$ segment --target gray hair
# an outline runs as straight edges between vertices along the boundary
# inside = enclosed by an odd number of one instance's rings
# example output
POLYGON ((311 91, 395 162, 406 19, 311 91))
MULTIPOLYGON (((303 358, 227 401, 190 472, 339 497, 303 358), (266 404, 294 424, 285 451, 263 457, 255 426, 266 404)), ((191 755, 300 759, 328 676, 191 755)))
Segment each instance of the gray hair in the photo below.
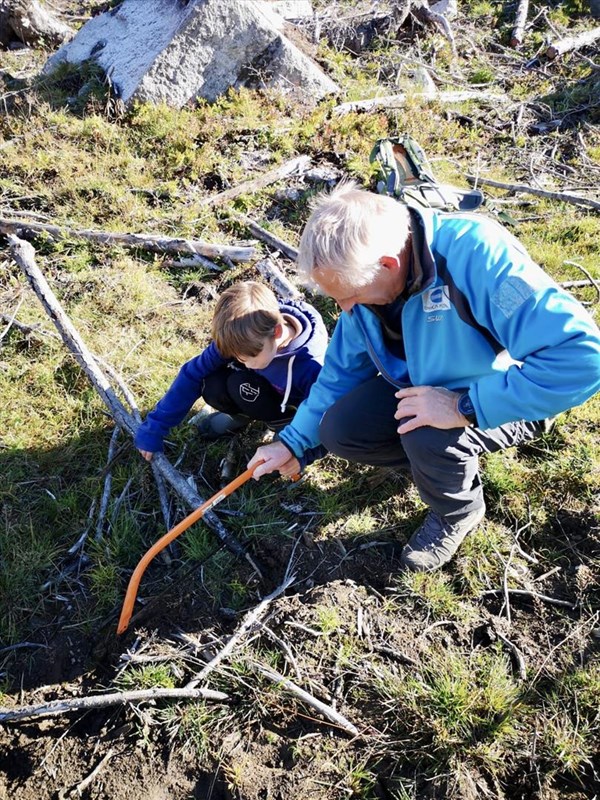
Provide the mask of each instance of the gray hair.
POLYGON ((410 231, 410 219, 407 207, 390 197, 362 190, 355 181, 343 181, 330 193, 322 193, 313 201, 313 209, 300 240, 297 268, 301 279, 308 283, 315 282, 315 273, 326 272, 335 275, 341 284, 354 288, 361 288, 369 284, 381 268, 380 259, 384 256, 394 256, 401 252, 407 242, 410 231))

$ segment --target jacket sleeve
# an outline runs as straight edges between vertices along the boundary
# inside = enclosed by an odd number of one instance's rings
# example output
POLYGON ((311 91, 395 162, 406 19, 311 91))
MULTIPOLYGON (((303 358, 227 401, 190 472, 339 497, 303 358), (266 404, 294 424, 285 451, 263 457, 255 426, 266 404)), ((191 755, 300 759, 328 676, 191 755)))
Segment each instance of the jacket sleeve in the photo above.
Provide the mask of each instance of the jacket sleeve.
POLYGON ((319 426, 324 413, 341 397, 366 380, 377 375, 377 370, 369 355, 363 333, 354 315, 343 312, 338 320, 326 353, 323 367, 307 398, 299 407, 291 423, 282 430, 279 435, 281 439, 302 463, 307 463, 324 454, 324 450, 320 450, 319 426))
POLYGON ((448 263, 463 263, 465 268, 458 272, 476 320, 493 333, 515 361, 505 372, 499 371, 475 380, 469 388, 480 428, 491 428, 516 419, 541 420, 583 403, 600 389, 600 332, 593 319, 575 298, 556 284, 531 258, 515 238, 492 220, 474 227, 464 237, 454 237, 447 254, 448 263))
POLYGON ((222 358, 213 341, 202 353, 184 364, 167 392, 148 415, 136 433, 135 446, 139 449, 151 452, 162 451, 164 439, 172 428, 180 424, 202 393, 204 385, 204 378, 226 364, 226 360, 222 358))

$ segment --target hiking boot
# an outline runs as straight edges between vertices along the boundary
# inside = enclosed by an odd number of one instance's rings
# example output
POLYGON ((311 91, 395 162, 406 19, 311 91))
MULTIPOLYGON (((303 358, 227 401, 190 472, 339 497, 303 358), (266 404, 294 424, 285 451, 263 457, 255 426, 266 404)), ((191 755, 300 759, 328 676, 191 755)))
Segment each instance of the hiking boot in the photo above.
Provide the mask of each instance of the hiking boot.
POLYGON ((206 439, 216 439, 236 433, 241 431, 249 424, 250 420, 247 416, 239 414, 234 416, 223 412, 213 412, 201 420, 197 427, 199 435, 206 439))
POLYGON ((484 517, 486 507, 482 507, 467 515, 457 522, 451 523, 433 511, 429 512, 423 523, 412 536, 403 549, 401 555, 401 561, 404 566, 413 571, 432 571, 438 569, 451 559, 468 533, 474 529, 484 517))

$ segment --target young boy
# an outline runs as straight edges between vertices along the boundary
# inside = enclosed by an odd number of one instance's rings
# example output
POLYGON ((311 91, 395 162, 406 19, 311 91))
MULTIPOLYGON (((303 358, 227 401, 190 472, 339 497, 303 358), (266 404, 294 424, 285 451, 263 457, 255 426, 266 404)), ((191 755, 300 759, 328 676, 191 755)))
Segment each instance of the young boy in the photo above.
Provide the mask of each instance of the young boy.
POLYGON ((134 443, 144 458, 149 461, 155 452, 163 450, 163 441, 170 429, 181 422, 199 397, 218 411, 206 417, 198 428, 206 438, 217 438, 243 428, 252 420, 262 420, 275 430, 291 420, 297 407, 307 396, 322 366, 328 338, 322 317, 311 305, 297 300, 279 302, 271 290, 260 283, 248 281, 235 284, 222 293, 217 303, 212 325, 213 341, 203 352, 183 365, 170 388, 138 429, 134 443))

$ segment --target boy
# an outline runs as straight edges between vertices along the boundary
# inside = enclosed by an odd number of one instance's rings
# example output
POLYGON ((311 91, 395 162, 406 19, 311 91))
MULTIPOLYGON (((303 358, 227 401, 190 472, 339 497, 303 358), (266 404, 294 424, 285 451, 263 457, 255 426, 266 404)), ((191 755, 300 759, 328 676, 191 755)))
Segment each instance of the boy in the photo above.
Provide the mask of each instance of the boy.
POLYGON ((264 421, 273 429, 280 428, 291 420, 298 405, 305 399, 321 368, 327 344, 327 332, 320 314, 311 306, 299 300, 279 302, 271 290, 260 283, 248 281, 235 284, 222 293, 216 305, 212 326, 213 341, 203 352, 183 365, 170 388, 139 428, 135 440, 135 445, 146 460, 151 460, 154 452, 163 450, 163 441, 170 429, 181 422, 199 397, 218 411, 207 416, 198 427, 202 436, 213 439, 242 429, 252 420, 264 421))

